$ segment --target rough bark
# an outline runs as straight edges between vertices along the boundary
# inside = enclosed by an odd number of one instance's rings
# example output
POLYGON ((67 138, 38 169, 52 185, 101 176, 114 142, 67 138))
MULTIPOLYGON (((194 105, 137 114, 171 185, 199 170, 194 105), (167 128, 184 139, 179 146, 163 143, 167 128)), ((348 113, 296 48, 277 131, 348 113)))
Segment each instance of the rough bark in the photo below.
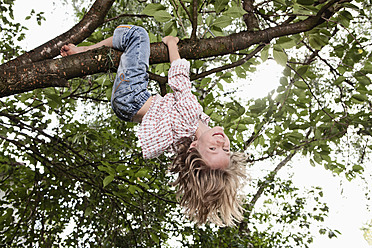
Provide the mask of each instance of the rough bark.
POLYGON ((66 44, 70 43, 77 44, 82 42, 94 32, 104 21, 105 17, 115 1, 116 0, 96 0, 90 9, 80 22, 68 31, 51 40, 40 46, 0 66, 0 68, 10 67, 39 61, 53 58, 59 55, 61 47, 66 44))
MULTIPOLYGON (((121 52, 112 49, 104 48, 59 59, 51 59, 15 66, 0 66, 0 97, 7 96, 39 88, 62 86, 68 86, 67 80, 70 79, 100 72, 104 72, 117 66, 120 58, 121 52)), ((184 40, 179 43, 179 50, 181 57, 188 59, 197 59, 223 55, 232 53, 249 47, 256 44, 267 43, 275 38, 309 31, 331 17, 334 13, 332 5, 343 0, 333 0, 324 6, 316 16, 309 17, 303 21, 292 23, 254 32, 246 31, 229 35, 225 37, 217 37, 212 39, 190 40, 184 40)), ((151 46, 150 64, 169 62, 167 49, 165 45, 161 43, 153 43, 151 46)), ((75 43, 79 42, 85 35, 69 39, 75 43)), ((107 3, 112 1, 96 1, 107 3)))

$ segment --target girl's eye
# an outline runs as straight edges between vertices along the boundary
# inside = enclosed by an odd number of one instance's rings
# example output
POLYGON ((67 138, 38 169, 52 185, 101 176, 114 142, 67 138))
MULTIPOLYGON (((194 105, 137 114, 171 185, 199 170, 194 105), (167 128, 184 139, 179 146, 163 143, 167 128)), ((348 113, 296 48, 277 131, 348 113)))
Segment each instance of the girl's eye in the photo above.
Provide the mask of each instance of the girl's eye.
POLYGON ((231 150, 227 149, 222 149, 226 152, 229 152, 231 150))
POLYGON ((210 147, 209 149, 213 151, 217 148, 214 147, 210 147))

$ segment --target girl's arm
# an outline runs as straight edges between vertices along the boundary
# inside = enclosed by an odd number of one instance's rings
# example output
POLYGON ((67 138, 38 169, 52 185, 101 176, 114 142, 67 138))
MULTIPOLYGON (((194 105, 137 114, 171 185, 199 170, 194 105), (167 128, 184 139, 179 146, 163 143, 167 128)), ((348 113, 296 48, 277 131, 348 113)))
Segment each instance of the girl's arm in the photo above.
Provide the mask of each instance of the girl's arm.
POLYGON ((180 59, 180 55, 179 55, 177 43, 179 42, 179 37, 167 36, 162 39, 162 40, 165 45, 167 45, 169 54, 169 58, 171 63, 176 60, 179 59, 180 59))

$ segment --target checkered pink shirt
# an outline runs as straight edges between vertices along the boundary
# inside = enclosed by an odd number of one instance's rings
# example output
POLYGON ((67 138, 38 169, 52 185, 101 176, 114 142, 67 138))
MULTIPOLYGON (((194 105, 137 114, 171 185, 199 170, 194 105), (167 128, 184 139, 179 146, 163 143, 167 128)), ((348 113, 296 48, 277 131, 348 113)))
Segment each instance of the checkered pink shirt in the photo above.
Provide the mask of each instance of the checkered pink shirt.
POLYGON ((200 120, 206 124, 209 122, 209 118, 204 112, 196 97, 191 92, 191 83, 189 79, 189 69, 190 65, 188 61, 184 59, 180 59, 173 62, 168 73, 168 83, 174 93, 167 93, 164 97, 157 95, 153 98, 150 108, 143 119, 137 134, 138 135, 144 158, 149 159, 157 157, 166 151, 172 151, 172 144, 176 144, 182 137, 190 137, 194 135, 199 125, 198 121, 200 120))

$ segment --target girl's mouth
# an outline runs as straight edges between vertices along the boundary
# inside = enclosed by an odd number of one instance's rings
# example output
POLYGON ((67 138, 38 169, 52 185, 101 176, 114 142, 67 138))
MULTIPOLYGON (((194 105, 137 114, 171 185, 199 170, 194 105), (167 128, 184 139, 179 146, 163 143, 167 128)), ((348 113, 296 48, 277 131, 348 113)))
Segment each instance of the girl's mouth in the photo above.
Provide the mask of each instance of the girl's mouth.
POLYGON ((218 135, 224 138, 225 137, 223 133, 215 133, 211 136, 215 136, 218 135))

